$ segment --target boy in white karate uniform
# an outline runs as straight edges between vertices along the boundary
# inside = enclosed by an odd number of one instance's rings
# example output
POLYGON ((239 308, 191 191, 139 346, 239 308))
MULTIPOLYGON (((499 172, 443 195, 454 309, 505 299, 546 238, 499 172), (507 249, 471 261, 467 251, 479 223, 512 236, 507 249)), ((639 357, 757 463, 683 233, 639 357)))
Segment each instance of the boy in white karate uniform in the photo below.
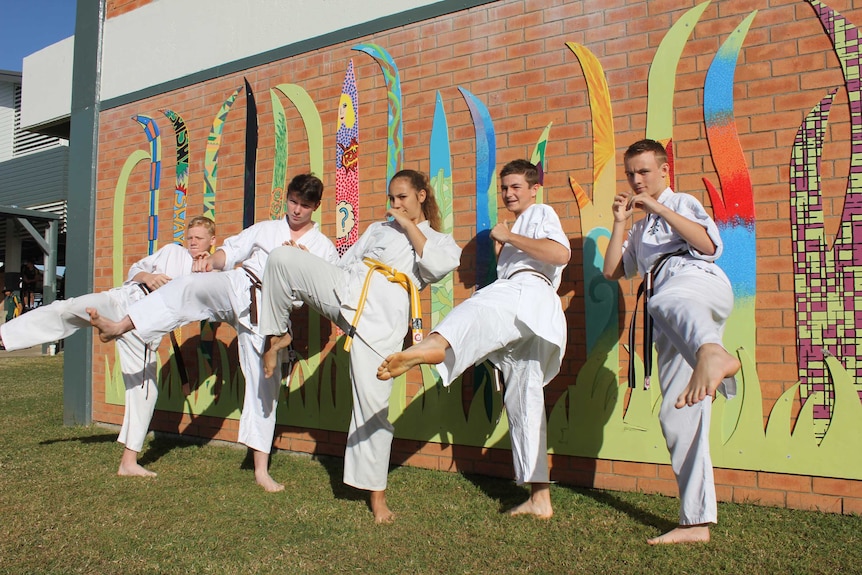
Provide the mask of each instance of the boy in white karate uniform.
POLYGON ((504 401, 508 416, 516 482, 531 484, 531 495, 527 501, 509 510, 510 514, 531 514, 545 519, 554 515, 550 497, 545 406, 543 387, 558 374, 566 344, 566 320, 560 299, 556 292, 560 284, 562 271, 570 259, 570 246, 558 216, 550 206, 534 203, 540 185, 538 168, 526 160, 516 160, 505 165, 500 174, 502 201, 516 219, 511 229, 504 223, 499 223, 490 231, 498 255, 497 280, 454 308, 424 341, 401 352, 388 356, 378 369, 378 378, 388 380, 421 363, 434 363, 446 387, 467 368, 488 359, 501 371, 505 385, 504 401))
POLYGON ((680 491, 681 506, 678 526, 669 532, 649 540, 651 544, 709 541, 709 524, 717 522, 717 508, 713 472, 709 450, 709 434, 712 398, 719 386, 729 398, 735 394, 734 375, 740 367, 739 361, 725 350, 722 341, 724 325, 733 308, 733 295, 729 279, 714 262, 721 255, 722 243, 717 226, 694 196, 673 192, 666 184, 669 167, 666 151, 661 144, 652 140, 642 140, 629 147, 624 156, 626 174, 631 191, 616 195, 612 207, 614 222, 604 261, 604 276, 610 280, 652 273, 654 295, 648 300, 647 309, 653 320, 660 384, 663 397, 659 417, 680 491), (627 223, 637 208, 647 215, 633 224, 626 234, 627 223))
POLYGON ((181 325, 204 320, 230 323, 237 330, 240 365, 246 382, 244 403, 240 420, 238 441, 252 449, 256 482, 268 492, 282 491, 285 487, 270 476, 268 467, 274 434, 281 375, 277 370, 269 376, 264 376, 262 360, 265 341, 258 328, 256 314, 264 268, 271 251, 284 245, 304 250, 329 262, 338 261, 337 251, 331 241, 321 233, 311 218, 314 211, 319 207, 323 191, 323 182, 312 174, 302 174, 293 178, 287 189, 288 209, 284 219, 260 222, 229 238, 210 257, 195 262, 194 272, 225 271, 212 274, 198 273, 173 282, 130 307, 127 316, 118 322, 106 321, 96 313, 91 319, 103 339, 111 339, 134 328, 145 341, 157 339, 181 325))
MULTIPOLYGON (((200 256, 205 257, 215 242, 215 224, 208 218, 200 216, 189 220, 185 236, 186 248, 176 244, 169 244, 132 265, 124 285, 104 292, 89 294, 53 302, 49 305, 36 308, 30 312, 0 326, 0 335, 7 350, 21 349, 65 338, 81 328, 91 326, 87 309, 95 309, 104 317, 118 319, 124 316, 131 305, 145 297, 146 293, 164 286, 173 278, 191 274, 194 259, 200 256)), ((118 338, 116 342, 126 390, 124 420, 117 440, 125 446, 118 472, 119 476, 156 476, 154 472, 146 469, 137 462, 137 457, 142 448, 155 407, 158 391, 156 383, 156 353, 161 338, 155 339, 148 347, 136 332, 132 331, 118 338)))

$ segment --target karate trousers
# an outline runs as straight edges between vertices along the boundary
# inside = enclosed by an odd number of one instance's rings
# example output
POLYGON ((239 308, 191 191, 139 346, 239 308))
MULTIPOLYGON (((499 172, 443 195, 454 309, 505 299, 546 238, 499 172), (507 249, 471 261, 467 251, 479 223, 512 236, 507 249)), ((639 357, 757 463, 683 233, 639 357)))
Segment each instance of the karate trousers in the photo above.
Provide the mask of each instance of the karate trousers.
MULTIPOLYGON (((377 369, 386 356, 401 350, 408 326, 409 302, 406 290, 377 274, 372 280, 365 306, 350 352, 350 374, 353 402, 344 463, 344 483, 364 490, 381 491, 386 489, 394 427, 387 419, 393 380, 381 381, 376 378, 377 369)), ((298 301, 302 301, 344 330, 350 326, 334 290, 346 284, 349 278, 347 272, 297 248, 283 247, 271 252, 264 275, 261 314, 261 332, 270 335, 286 334, 290 312, 298 301)))
MULTIPOLYGON (((144 291, 135 283, 99 293, 88 294, 63 300, 57 300, 48 305, 38 307, 0 326, 0 332, 7 350, 22 349, 62 339, 82 328, 90 328, 90 318, 85 309, 94 308, 104 317, 117 321, 125 316, 128 306, 144 297, 144 291)), ((132 451, 141 452, 155 407, 158 393, 156 382, 156 352, 149 349, 135 330, 115 339, 125 388, 124 420, 117 440, 132 451)))
POLYGON ((444 362, 436 366, 446 387, 469 367, 488 358, 501 372, 505 383, 504 400, 508 419, 516 484, 549 482, 549 473, 547 439, 547 424, 543 389, 545 377, 542 366, 546 364, 548 354, 556 353, 557 348, 533 333, 522 323, 516 320, 516 312, 493 298, 481 298, 476 295, 456 306, 434 330, 450 343, 444 362))
POLYGON ((722 338, 725 323, 733 308, 733 296, 731 286, 721 278, 698 268, 689 268, 685 271, 672 275, 656 287, 656 294, 649 299, 649 310, 654 322, 655 343, 658 353, 658 368, 662 397, 659 419, 671 458, 672 467, 677 479, 681 499, 679 525, 696 525, 717 522, 717 508, 714 479, 709 443, 712 399, 708 398, 694 405, 677 409, 674 405, 689 383, 696 361, 696 353, 701 346, 708 343, 723 345, 722 338))
POLYGON ((177 278, 152 293, 129 309, 129 315, 143 341, 159 338, 180 326, 198 321, 224 322, 232 325, 237 331, 240 364, 245 380, 245 395, 239 425, 238 441, 257 451, 270 454, 275 431, 277 403, 280 389, 281 375, 277 369, 270 378, 264 377, 262 360, 265 338, 250 324, 251 287, 250 280, 241 268, 223 272, 197 273, 177 278))

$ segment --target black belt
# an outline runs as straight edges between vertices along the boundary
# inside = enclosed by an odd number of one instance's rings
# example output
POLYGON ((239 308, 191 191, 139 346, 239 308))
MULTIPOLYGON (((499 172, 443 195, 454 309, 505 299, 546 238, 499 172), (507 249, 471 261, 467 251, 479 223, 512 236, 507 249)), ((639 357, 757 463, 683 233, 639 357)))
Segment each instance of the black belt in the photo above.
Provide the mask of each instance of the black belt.
POLYGON ((648 309, 649 298, 653 295, 653 280, 664 265, 671 257, 686 254, 688 250, 684 249, 664 254, 657 259, 650 270, 645 274, 637 292, 637 297, 629 328, 629 351, 628 384, 633 390, 636 386, 635 365, 634 359, 636 346, 635 339, 638 304, 643 295, 643 354, 644 376, 644 390, 650 389, 650 379, 652 367, 653 321, 648 309))

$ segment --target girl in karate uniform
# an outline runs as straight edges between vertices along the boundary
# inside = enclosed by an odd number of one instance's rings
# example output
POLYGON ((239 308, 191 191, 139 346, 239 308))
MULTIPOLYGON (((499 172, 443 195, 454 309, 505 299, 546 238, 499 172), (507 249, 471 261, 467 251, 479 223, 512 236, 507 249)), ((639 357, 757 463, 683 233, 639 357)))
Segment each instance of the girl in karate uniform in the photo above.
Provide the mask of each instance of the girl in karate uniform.
POLYGON ((289 314, 298 301, 305 302, 351 335, 350 366, 353 405, 345 456, 344 483, 370 492, 370 504, 376 523, 387 523, 395 519, 384 498, 394 429, 388 418, 388 406, 392 385, 376 379, 376 367, 384 357, 401 349, 411 320, 411 304, 416 312, 418 292, 428 284, 438 281, 459 265, 461 251, 450 235, 439 232, 441 217, 427 176, 414 170, 402 170, 393 177, 389 184, 390 221, 373 223, 335 265, 322 262, 299 250, 280 248, 271 253, 264 275, 261 314, 261 333, 270 335, 265 360, 265 370, 275 370, 277 363, 277 351, 289 345, 289 314))

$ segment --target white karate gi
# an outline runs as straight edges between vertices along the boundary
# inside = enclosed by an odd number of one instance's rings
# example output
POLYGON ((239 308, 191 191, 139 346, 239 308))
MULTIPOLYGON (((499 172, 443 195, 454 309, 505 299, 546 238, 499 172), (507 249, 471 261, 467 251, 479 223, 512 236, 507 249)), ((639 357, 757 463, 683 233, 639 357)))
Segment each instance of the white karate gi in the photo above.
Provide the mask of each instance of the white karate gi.
MULTIPOLYGON (((164 274, 172 278, 177 278, 191 273, 192 259, 185 247, 175 244, 169 244, 132 265, 123 286, 106 291, 56 301, 46 306, 41 306, 3 325, 0 330, 6 348, 10 350, 25 348, 65 338, 81 328, 90 327, 90 318, 85 309, 94 308, 103 316, 116 322, 124 317, 132 304, 146 296, 140 284, 131 280, 140 272, 164 274)), ((125 387, 125 401, 124 420, 117 441, 136 452, 141 451, 157 400, 156 370, 157 366, 155 351, 160 343, 157 338, 148 349, 136 331, 131 331, 116 340, 125 387)))
MULTIPOLYGON (((272 447, 281 374, 277 369, 270 378, 264 378, 262 358, 265 340, 257 326, 252 324, 250 313, 252 294, 251 281, 244 268, 249 270, 260 279, 270 253, 291 238, 289 225, 284 218, 258 223, 227 239, 219 249, 225 252, 226 260, 224 272, 194 274, 169 283, 129 308, 128 314, 141 338, 147 341, 157 339, 181 325, 204 320, 229 323, 237 330, 240 365, 246 383, 244 402, 240 419, 238 441, 257 451, 269 453, 272 447), (234 268, 240 262, 243 268, 234 268)), ((321 233, 316 224, 296 242, 308 249, 314 261, 319 264, 338 261, 337 251, 331 241, 321 233)), ((292 250, 303 251, 292 246, 292 250)))
MULTIPOLYGON (((290 311, 297 301, 303 301, 344 329, 352 322, 369 267, 363 263, 363 258, 371 258, 406 274, 419 289, 442 278, 459 264, 461 250, 450 236, 433 230, 426 220, 418 226, 427 239, 421 258, 416 254, 407 236, 396 222, 373 223, 336 265, 326 266, 308 259, 307 255, 286 248, 274 251, 265 271, 261 317, 261 331, 269 336, 287 332, 290 311)), ((345 457, 344 482, 360 489, 379 491, 386 489, 393 429, 388 419, 388 406, 393 382, 376 379, 377 368, 387 356, 402 349, 410 318, 409 297, 404 288, 387 280, 382 274, 373 272, 366 301, 350 351, 350 373, 353 396, 353 404, 345 457)))
MULTIPOLYGON (((499 253, 496 281, 474 293, 472 297, 454 308, 434 330, 450 343, 444 362, 436 366, 446 387, 470 366, 488 360, 501 370, 505 384, 504 402, 507 409, 516 483, 547 483, 549 479, 545 406, 543 389, 559 372, 567 337, 566 318, 557 292, 565 265, 555 265, 540 261, 507 243, 499 253)), ((512 233, 535 239, 547 238, 557 242, 569 249, 569 243, 556 213, 550 206, 535 204, 518 216, 511 229, 512 233)))
MULTIPOLYGON (((658 197, 658 202, 685 217, 703 225, 716 247, 715 253, 707 257, 690 246, 660 217, 651 214, 633 225, 623 246, 623 263, 626 277, 645 274, 663 254, 688 249, 686 254, 671 257, 663 266, 654 281, 654 294, 649 301, 649 312, 654 321, 654 339, 658 354, 658 371, 663 399, 659 416, 679 488, 681 502, 679 524, 694 525, 717 522, 717 508, 713 472, 709 448, 709 434, 712 400, 707 399, 694 405, 676 409, 674 405, 689 383, 696 361, 697 350, 706 343, 723 344, 722 336, 725 323, 733 307, 733 295, 730 282, 721 269, 713 263, 721 254, 723 245, 716 225, 695 197, 667 189, 658 197)), ((729 377, 719 389, 730 398, 736 393, 735 381, 729 377)))

